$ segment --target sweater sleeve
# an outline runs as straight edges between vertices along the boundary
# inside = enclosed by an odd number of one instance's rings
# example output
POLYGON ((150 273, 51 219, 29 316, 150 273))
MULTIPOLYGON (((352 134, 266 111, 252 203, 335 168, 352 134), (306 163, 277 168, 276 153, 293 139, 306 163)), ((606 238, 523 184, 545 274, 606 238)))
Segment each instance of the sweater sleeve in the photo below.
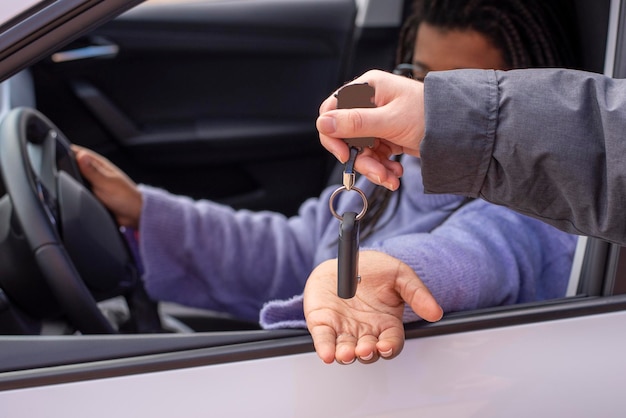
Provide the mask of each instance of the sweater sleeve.
MULTIPOLYGON (((430 232, 403 234, 372 243, 360 250, 377 250, 388 254, 408 264, 431 291, 446 313, 563 297, 567 288, 577 237, 563 232, 545 223, 501 207, 479 200, 474 200, 454 212, 445 222, 430 232)), ((261 311, 260 322, 263 327, 269 329, 288 327, 306 328, 302 305, 302 295, 288 300, 268 302, 261 311)), ((404 323, 420 319, 407 305, 403 318, 404 323)), ((367 275, 361 272, 361 283, 368 281, 367 275)))
POLYGON ((626 81, 612 79, 596 74, 570 70, 544 69, 528 69, 508 71, 460 70, 430 73, 425 82, 426 132, 421 148, 425 190, 431 193, 451 193, 483 198, 491 202, 507 206, 572 233, 594 236, 626 245, 626 217, 622 214, 626 201, 626 167, 623 163, 626 147, 623 135, 626 130, 626 81))
POLYGON ((480 200, 474 200, 453 213, 446 221, 429 233, 417 233, 394 237, 374 244, 369 249, 381 251, 397 258, 412 267, 441 305, 445 312, 459 311, 562 297, 566 290, 577 238, 537 220, 480 200))
POLYGON ((141 185, 144 202, 139 229, 140 236, 139 245, 144 268, 144 281, 148 292, 154 299, 178 302, 190 306, 230 313, 242 319, 256 321, 263 302, 272 299, 285 299, 302 292, 306 279, 312 268, 315 249, 324 223, 317 216, 328 216, 327 211, 318 211, 319 199, 310 199, 301 206, 299 215, 289 218, 274 212, 253 212, 245 210, 234 210, 230 207, 203 200, 196 201, 185 197, 170 194, 162 190, 141 185))

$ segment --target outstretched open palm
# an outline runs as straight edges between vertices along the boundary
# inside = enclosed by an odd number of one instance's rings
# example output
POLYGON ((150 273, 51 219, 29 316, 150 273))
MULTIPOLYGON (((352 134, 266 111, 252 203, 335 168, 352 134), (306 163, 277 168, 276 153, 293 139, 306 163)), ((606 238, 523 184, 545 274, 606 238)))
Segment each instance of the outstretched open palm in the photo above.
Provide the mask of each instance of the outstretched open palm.
POLYGON ((362 251, 359 258, 359 272, 361 279, 355 296, 350 299, 342 299, 337 296, 337 259, 330 260, 319 265, 311 274, 306 285, 304 295, 304 311, 308 328, 313 338, 316 351, 324 362, 331 363, 335 360, 344 364, 350 364, 357 358, 364 363, 375 362, 379 357, 392 358, 399 354, 404 344, 404 330, 402 319, 405 302, 409 304, 420 317, 429 321, 437 321, 442 317, 443 311, 430 292, 411 268, 396 258, 377 251, 362 251))

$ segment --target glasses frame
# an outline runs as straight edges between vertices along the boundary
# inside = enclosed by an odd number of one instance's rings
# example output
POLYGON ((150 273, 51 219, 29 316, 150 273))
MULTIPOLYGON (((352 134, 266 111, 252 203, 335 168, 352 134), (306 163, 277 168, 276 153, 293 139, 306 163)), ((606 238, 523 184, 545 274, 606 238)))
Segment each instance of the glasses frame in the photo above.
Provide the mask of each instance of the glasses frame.
POLYGON ((429 71, 425 71, 420 67, 410 63, 401 63, 396 66, 393 71, 393 74, 399 75, 419 81, 423 82, 428 72, 429 71), (422 74, 416 77, 415 74, 422 74))

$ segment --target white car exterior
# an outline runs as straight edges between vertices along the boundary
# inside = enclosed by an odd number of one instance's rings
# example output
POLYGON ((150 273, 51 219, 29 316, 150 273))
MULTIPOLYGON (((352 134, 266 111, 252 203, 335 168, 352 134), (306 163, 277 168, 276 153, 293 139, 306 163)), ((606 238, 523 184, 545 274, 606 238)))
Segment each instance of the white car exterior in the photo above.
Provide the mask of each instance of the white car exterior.
POLYGON ((3 416, 15 418, 50 417, 204 417, 208 416, 259 417, 526 417, 621 417, 626 409, 626 399, 621 392, 626 382, 626 361, 619 362, 626 350, 626 338, 615 330, 626 328, 626 311, 605 314, 408 340, 399 358, 370 365, 355 364, 348 366, 323 364, 314 353, 307 353, 130 375, 0 392, 0 410, 3 416))

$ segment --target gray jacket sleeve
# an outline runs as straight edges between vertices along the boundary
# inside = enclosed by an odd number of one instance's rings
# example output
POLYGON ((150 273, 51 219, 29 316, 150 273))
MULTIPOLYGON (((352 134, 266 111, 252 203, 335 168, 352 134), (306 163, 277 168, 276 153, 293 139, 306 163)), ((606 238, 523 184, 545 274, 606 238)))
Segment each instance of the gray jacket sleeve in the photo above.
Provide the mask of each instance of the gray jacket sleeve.
POLYGON ((421 154, 425 191, 432 193, 450 193, 482 198, 540 219, 567 232, 591 236, 626 245, 626 116, 626 80, 615 80, 601 75, 571 70, 535 69, 510 71, 462 70, 430 73, 425 82, 425 136, 421 146, 421 154))

